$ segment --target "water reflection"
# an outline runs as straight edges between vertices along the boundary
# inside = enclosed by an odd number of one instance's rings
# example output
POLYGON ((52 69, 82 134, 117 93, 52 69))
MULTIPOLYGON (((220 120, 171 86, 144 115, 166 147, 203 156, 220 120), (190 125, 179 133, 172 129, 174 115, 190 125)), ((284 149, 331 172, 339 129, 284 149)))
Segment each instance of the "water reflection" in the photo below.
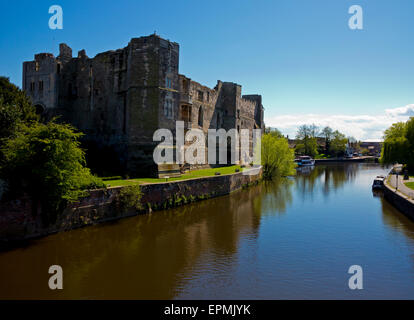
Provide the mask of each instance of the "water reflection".
POLYGON ((259 192, 258 193, 254 200, 257 205, 255 209, 255 213, 261 216, 266 215, 279 215, 285 213, 289 204, 291 204, 293 198, 292 193, 292 188, 294 184, 294 180, 286 178, 282 178, 274 181, 268 181, 264 182, 257 188, 259 192))
POLYGON ((32 242, 28 247, 0 253, 0 298, 107 299, 238 298, 355 298, 355 294, 347 288, 347 267, 357 261, 368 268, 370 282, 359 298, 414 297, 414 224, 407 219, 380 197, 373 196, 371 189, 372 178, 385 170, 376 165, 351 164, 316 166, 312 169, 299 171, 296 177, 263 183, 227 196, 196 203, 175 209, 126 219, 111 223, 58 234, 32 242), (62 265, 64 273, 64 291, 54 291, 47 289, 48 267, 53 264, 62 265))
MULTIPOLYGON (((395 232, 402 232, 406 236, 412 240, 414 240, 414 223, 402 213, 395 208, 387 201, 381 196, 380 201, 382 209, 382 220, 389 228, 395 232)), ((414 255, 413 258, 413 264, 414 262, 414 255)))
POLYGON ((315 194, 315 188, 322 187, 322 193, 328 197, 330 192, 338 192, 346 182, 352 182, 355 178, 359 169, 359 164, 355 163, 345 165, 328 164, 326 165, 318 165, 311 167, 303 167, 297 169, 297 187, 299 191, 304 198, 308 196, 312 198, 315 194))

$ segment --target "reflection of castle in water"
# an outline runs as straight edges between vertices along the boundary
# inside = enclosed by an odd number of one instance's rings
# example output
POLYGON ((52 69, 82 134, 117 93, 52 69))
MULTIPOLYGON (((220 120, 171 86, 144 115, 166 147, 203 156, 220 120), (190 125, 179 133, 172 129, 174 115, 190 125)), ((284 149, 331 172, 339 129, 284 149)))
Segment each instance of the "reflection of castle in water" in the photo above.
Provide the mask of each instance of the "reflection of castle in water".
MULTIPOLYGON (((168 299, 174 298, 178 296, 188 281, 201 277, 205 280, 217 271, 211 270, 201 274, 198 265, 210 265, 207 261, 215 261, 219 256, 225 263, 221 266, 220 275, 226 272, 236 263, 241 241, 245 239, 252 243, 257 242, 262 216, 283 213, 292 199, 291 189, 292 183, 275 181, 270 183, 264 183, 230 195, 212 199, 165 211, 135 217, 116 222, 54 235, 40 246, 34 246, 25 253, 19 255, 17 251, 6 252, 9 263, 0 265, 0 273, 12 275, 2 283, 9 288, 20 288, 15 283, 23 280, 31 284, 30 289, 25 287, 24 292, 7 292, 8 297, 57 298, 56 293, 41 285, 43 280, 35 275, 41 274, 51 260, 58 261, 65 268, 66 280, 72 285, 58 296, 64 298, 168 299), (30 265, 29 271, 24 273, 23 279, 11 269, 15 265, 30 265)), ((0 297, 6 297, 6 292, 0 291, 0 297)))
MULTIPOLYGON (((124 299, 221 298, 231 290, 233 295, 237 297, 239 288, 250 294, 266 288, 267 284, 278 279, 275 275, 256 272, 278 268, 274 263, 282 261, 278 270, 287 270, 283 264, 288 258, 292 262, 303 261, 309 247, 303 247, 300 241, 315 238, 314 228, 320 228, 320 219, 312 225, 297 223, 304 206, 298 205, 305 197, 312 197, 312 189, 318 195, 331 195, 333 200, 355 196, 353 188, 343 188, 348 181, 368 182, 366 191, 360 201, 364 202, 364 208, 349 215, 349 208, 339 208, 336 219, 332 214, 325 225, 323 237, 334 238, 329 222, 337 225, 346 216, 352 224, 343 224, 350 239, 355 236, 349 231, 359 214, 383 223, 377 223, 368 235, 362 235, 364 240, 375 249, 380 247, 377 239, 382 239, 385 245, 391 232, 399 239, 387 249, 407 245, 410 254, 414 245, 414 224, 384 200, 371 198, 369 179, 371 172, 362 172, 374 167, 373 176, 378 173, 378 165, 371 167, 366 164, 330 165, 317 165, 312 170, 298 173, 296 177, 263 183, 242 191, 173 209, 54 235, 46 238, 27 249, 0 253, 0 267, 0 274, 7 274, 0 287, 0 298, 33 298, 124 299), (64 268, 66 289, 59 292, 53 291, 44 285, 48 267, 57 262, 64 268), (252 287, 250 280, 233 281, 250 274, 257 274, 268 282, 252 287), (295 236, 285 238, 278 231, 290 228, 286 234, 295 236), (265 261, 263 253, 276 258, 265 261), (273 239, 286 239, 283 244, 273 239), (338 188, 340 192, 335 195, 334 188, 338 188), (274 249, 280 245, 280 251, 274 249), (377 204, 381 201, 381 209, 377 204)), ((327 204, 319 196, 313 209, 308 201, 309 210, 306 215, 316 214, 327 204)), ((300 280, 296 285, 292 294, 303 288, 300 280)), ((277 296, 279 287, 267 293, 277 296)), ((303 265, 293 265, 296 270, 304 270, 303 265)), ((332 254, 337 251, 337 245, 325 247, 333 249, 332 254)), ((331 201, 331 208, 335 207, 335 203, 331 201)), ((378 262, 384 256, 380 253, 378 262)))

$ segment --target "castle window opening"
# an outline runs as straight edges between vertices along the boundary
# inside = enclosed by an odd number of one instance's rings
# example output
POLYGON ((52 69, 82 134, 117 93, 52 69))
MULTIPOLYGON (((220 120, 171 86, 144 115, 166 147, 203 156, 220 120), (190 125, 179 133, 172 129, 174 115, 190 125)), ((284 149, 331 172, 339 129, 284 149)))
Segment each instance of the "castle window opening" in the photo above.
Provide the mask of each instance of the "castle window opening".
POLYGON ((164 109, 164 114, 166 118, 172 119, 173 117, 173 101, 171 99, 167 99, 165 100, 164 109))
POLYGON ((198 125, 202 127, 203 125, 203 108, 201 105, 199 109, 198 121, 198 125))
POLYGON ((35 82, 32 81, 30 84, 30 91, 34 91, 35 89, 35 82))
POLYGON ((35 64, 35 71, 38 72, 39 70, 39 64, 37 61, 35 64))
POLYGON ((204 96, 203 91, 199 90, 198 93, 198 99, 199 101, 203 101, 204 100, 204 96))
POLYGON ((39 91, 43 91, 43 81, 39 81, 39 91))
POLYGON ((186 105, 182 105, 184 106, 181 106, 181 120, 185 121, 186 122, 191 122, 191 106, 186 105))
POLYGON ((188 93, 188 82, 185 80, 183 80, 183 89, 184 93, 188 93))

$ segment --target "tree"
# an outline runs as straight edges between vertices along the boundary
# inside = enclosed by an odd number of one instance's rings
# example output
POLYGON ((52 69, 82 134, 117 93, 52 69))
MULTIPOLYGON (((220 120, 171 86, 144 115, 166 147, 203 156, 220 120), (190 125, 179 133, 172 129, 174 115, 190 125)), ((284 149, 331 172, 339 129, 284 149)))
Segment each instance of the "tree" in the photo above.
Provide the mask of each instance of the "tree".
POLYGON ((335 131, 334 131, 332 135, 333 137, 331 141, 330 150, 331 154, 335 156, 339 156, 344 154, 346 150, 346 147, 348 140, 345 135, 340 132, 337 130, 335 131))
POLYGON ((382 148, 380 162, 384 164, 389 164, 396 163, 407 164, 409 171, 414 171, 414 117, 412 117, 406 122, 401 122, 395 123, 389 128, 384 132, 384 142, 382 148))
POLYGON ((390 140, 398 138, 404 137, 406 132, 407 124, 403 122, 399 122, 392 124, 391 127, 390 127, 384 131, 384 140, 390 140))
POLYGON ((277 129, 277 128, 267 127, 269 128, 265 128, 265 133, 267 133, 279 138, 280 138, 284 137, 280 130, 277 129))
POLYGON ((0 174, 9 184, 9 192, 8 196, 12 198, 24 193, 28 194, 31 198, 33 203, 33 213, 37 215, 37 207, 40 202, 41 210, 43 220, 46 225, 56 219, 56 215, 65 208, 67 202, 76 201, 80 197, 86 195, 85 189, 104 187, 104 183, 98 178, 93 176, 85 166, 85 157, 84 152, 80 147, 79 138, 83 135, 67 124, 58 124, 52 121, 46 124, 36 122, 29 125, 22 124, 14 136, 6 140, 1 150, 4 157, 0 167, 0 174))
POLYGON ((299 154, 308 155, 314 157, 318 154, 317 149, 317 143, 318 127, 313 124, 311 125, 303 125, 299 127, 296 137, 298 143, 295 151, 299 154))
POLYGON ((36 121, 37 117, 35 113, 35 109, 28 98, 25 93, 16 86, 10 82, 8 78, 0 77, 0 147, 2 143, 2 140, 9 137, 14 134, 20 124, 25 122, 36 121))
POLYGON ((330 144, 333 133, 333 130, 328 126, 326 126, 321 132, 322 137, 325 139, 325 153, 328 154, 329 154, 330 148, 330 144))
POLYGON ((406 155, 406 163, 409 169, 413 171, 414 171, 414 117, 411 117, 406 123, 406 127, 405 136, 407 140, 407 149, 405 153, 406 155))
POLYGON ((293 150, 289 148, 288 142, 286 138, 277 137, 271 134, 265 134, 262 136, 261 147, 261 158, 263 170, 263 178, 266 180, 271 180, 275 177, 286 176, 294 174, 295 171, 294 154, 293 150))

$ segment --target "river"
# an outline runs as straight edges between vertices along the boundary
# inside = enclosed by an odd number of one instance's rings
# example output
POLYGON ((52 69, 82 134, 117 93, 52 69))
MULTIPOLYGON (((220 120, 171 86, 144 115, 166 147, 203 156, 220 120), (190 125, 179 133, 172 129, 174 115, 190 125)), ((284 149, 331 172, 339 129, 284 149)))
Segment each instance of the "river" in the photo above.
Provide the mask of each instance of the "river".
POLYGON ((382 299, 387 298, 414 299, 414 223, 410 221, 379 195, 374 195, 371 189, 373 178, 389 171, 376 164, 322 164, 297 173, 296 177, 259 185, 225 196, 196 203, 166 211, 161 211, 53 235, 32 241, 22 248, 0 252, 0 299, 32 299, 36 298, 69 299, 382 299), (63 290, 50 290, 48 286, 48 270, 50 265, 60 265, 63 270, 63 290), (350 290, 348 286, 348 267, 359 264, 363 270, 363 290, 350 290))

